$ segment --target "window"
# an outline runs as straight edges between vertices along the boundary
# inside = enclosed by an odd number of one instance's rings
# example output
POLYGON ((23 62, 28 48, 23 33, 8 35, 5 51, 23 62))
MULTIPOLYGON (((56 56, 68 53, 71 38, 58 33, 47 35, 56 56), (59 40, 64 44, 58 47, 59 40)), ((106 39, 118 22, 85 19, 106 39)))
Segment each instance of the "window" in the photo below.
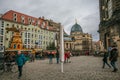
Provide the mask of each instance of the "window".
POLYGON ((12 26, 13 27, 15 27, 13 23, 12 26))
POLYGON ((32 24, 32 20, 33 19, 29 18, 28 19, 29 24, 32 24))
POLYGON ((21 16, 21 22, 24 23, 25 23, 25 17, 23 16, 21 16))
POLYGON ((1 35, 0 40, 0 42, 3 42, 3 37, 1 35))
POLYGON ((15 12, 13 15, 13 21, 17 21, 17 14, 15 12))
POLYGON ((31 42, 33 45, 33 40, 31 42))
POLYGON ((14 13, 13 16, 16 17, 17 15, 18 14, 14 13))
POLYGON ((6 26, 9 26, 9 24, 6 24, 6 26))
POLYGON ((23 29, 23 26, 21 26, 21 29, 23 29))
POLYGON ((32 37, 33 39, 33 35, 32 33, 32 37))
POLYGON ((30 33, 28 33, 28 38, 30 38, 30 33))
POLYGON ((2 27, 4 27, 4 21, 2 21, 2 27))
POLYGON ((6 31, 6 33, 9 33, 9 31, 6 31))
POLYGON ((112 0, 109 0, 108 5, 108 15, 110 19, 111 17, 113 12, 112 7, 112 0))
POLYGON ((25 39, 24 43, 27 44, 27 39, 25 39))
POLYGON ((28 39, 28 44, 30 44, 30 39, 28 39))
POLYGON ((16 17, 15 19, 14 17, 14 21, 17 21, 16 17))
POLYGON ((25 37, 27 38, 27 33, 25 33, 25 37))
POLYGON ((2 36, 4 32, 2 28, 1 31, 2 36))
POLYGON ((66 43, 66 48, 68 48, 68 43, 66 43))

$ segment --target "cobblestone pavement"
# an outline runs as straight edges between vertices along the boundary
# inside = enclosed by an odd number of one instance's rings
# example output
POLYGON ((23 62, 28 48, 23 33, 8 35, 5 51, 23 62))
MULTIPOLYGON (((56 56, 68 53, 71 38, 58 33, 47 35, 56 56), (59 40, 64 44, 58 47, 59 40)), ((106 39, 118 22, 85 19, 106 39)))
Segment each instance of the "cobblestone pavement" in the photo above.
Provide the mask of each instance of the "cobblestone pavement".
MULTIPOLYGON (((61 66, 60 64, 56 64, 56 60, 54 58, 54 62, 53 64, 49 64, 48 61, 48 59, 44 60, 36 60, 36 61, 31 63, 27 62, 23 68, 23 75, 20 80, 120 80, 120 57, 118 62, 117 62, 119 71, 115 73, 113 71, 112 73, 112 68, 108 68, 106 65, 106 68, 102 69, 102 59, 101 57, 87 56, 81 56, 77 57, 71 57, 71 63, 65 63, 64 66, 64 73, 61 73, 61 66)), ((8 72, 10 73, 5 73, 2 75, 0 75, 0 80, 19 80, 17 79, 18 73, 19 72, 14 73, 8 72)))

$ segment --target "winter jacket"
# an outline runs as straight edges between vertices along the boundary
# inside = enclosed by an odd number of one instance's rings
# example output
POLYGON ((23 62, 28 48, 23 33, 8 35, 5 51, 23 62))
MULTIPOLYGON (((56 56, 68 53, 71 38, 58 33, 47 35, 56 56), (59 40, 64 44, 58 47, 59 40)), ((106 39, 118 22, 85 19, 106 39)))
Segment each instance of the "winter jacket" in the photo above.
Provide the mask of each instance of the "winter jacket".
POLYGON ((105 61, 107 61, 108 53, 109 52, 104 52, 103 61, 107 62, 105 61))
POLYGON ((116 49, 112 49, 110 53, 110 59, 109 57, 110 61, 117 61, 118 55, 117 49, 115 48, 116 49))
POLYGON ((26 58, 24 55, 25 54, 19 54, 21 55, 17 55, 16 60, 17 65, 19 66, 23 66, 25 63, 27 59, 26 58))

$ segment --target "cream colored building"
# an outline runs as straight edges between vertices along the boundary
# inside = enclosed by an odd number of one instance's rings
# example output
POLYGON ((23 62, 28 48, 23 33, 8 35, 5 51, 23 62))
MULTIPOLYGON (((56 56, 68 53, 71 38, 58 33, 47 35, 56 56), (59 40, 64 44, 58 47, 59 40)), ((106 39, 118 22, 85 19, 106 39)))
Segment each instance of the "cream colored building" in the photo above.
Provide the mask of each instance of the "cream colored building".
POLYGON ((72 26, 71 30, 70 35, 67 35, 65 32, 64 37, 64 42, 65 50, 76 51, 78 51, 84 53, 87 51, 91 52, 92 50, 92 38, 91 34, 85 33, 84 34, 82 28, 77 22, 72 26))
POLYGON ((31 16, 18 12, 11 10, 5 13, 6 14, 1 15, 0 20, 0 45, 6 46, 5 47, 6 49, 10 47, 12 37, 14 32, 10 31, 7 31, 6 28, 11 28, 13 27, 18 29, 21 30, 22 39, 23 45, 25 48, 39 48, 45 50, 46 50, 46 47, 50 45, 48 44, 55 42, 55 37, 57 32, 58 33, 59 31, 60 25, 61 27, 60 23, 52 22, 54 21, 50 20, 44 19, 44 17, 38 18, 31 16))

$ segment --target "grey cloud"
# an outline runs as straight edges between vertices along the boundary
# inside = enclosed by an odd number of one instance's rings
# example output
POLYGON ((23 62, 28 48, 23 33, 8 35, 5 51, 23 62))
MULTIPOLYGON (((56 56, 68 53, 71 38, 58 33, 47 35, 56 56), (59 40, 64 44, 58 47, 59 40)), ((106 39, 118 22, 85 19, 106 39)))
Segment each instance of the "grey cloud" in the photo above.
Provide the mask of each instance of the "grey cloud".
POLYGON ((72 25, 76 24, 75 23, 75 19, 79 20, 78 21, 78 25, 79 23, 83 29, 83 30, 86 34, 87 32, 92 34, 93 35, 97 35, 93 37, 95 41, 96 40, 100 39, 97 37, 99 37, 97 32, 98 28, 99 20, 99 0, 0 0, 0 13, 5 13, 7 11, 12 9, 22 13, 37 17, 44 16, 48 19, 52 19, 53 21, 60 22, 64 27, 65 30, 69 35, 72 25))

